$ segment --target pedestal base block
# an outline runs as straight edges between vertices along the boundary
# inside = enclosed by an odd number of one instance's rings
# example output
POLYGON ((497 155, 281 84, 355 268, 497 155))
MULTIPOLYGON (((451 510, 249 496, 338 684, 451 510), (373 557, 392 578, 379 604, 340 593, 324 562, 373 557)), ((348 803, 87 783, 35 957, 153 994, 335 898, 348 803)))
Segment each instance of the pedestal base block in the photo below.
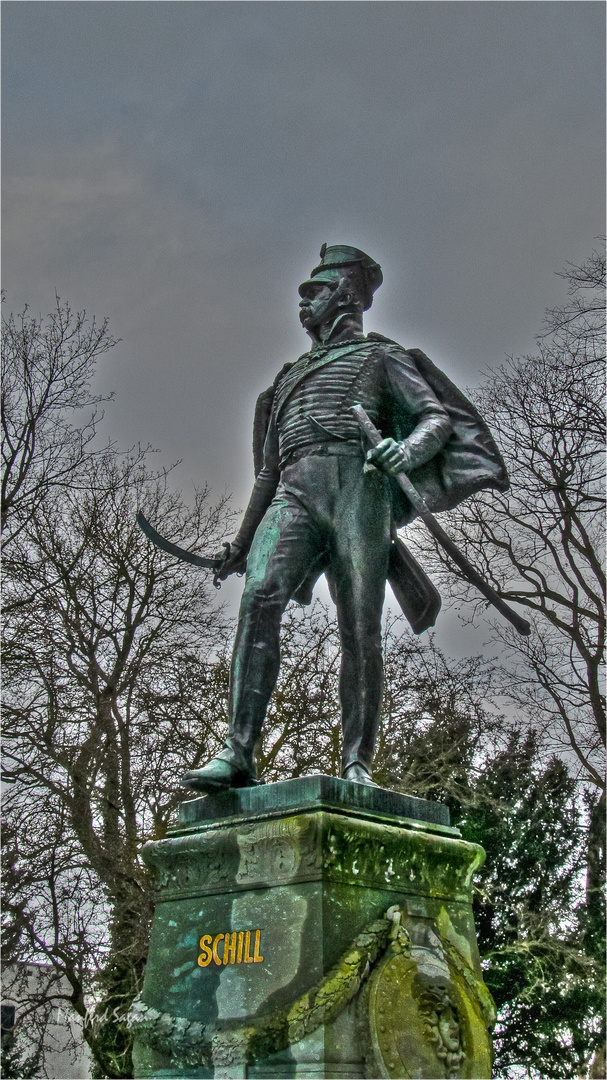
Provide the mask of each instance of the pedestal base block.
POLYGON ((131 1012, 136 1078, 258 1078, 425 1078, 490 1077, 490 1042, 487 1030, 494 1018, 493 1004, 481 976, 471 909, 471 879, 484 857, 481 847, 461 841, 442 805, 323 776, 315 776, 197 799, 182 804, 179 823, 166 840, 146 845, 143 858, 157 874, 158 898, 143 989, 131 1012))

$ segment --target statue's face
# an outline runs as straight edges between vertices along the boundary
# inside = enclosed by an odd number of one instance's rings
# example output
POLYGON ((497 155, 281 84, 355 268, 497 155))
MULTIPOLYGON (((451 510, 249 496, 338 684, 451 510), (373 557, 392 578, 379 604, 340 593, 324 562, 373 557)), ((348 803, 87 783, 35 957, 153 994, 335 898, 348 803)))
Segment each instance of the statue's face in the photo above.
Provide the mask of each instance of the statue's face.
POLYGON ((311 281, 305 286, 305 291, 299 306, 299 316, 303 327, 308 331, 313 332, 330 319, 337 311, 339 303, 339 292, 338 287, 339 279, 329 282, 321 281, 317 282, 311 281))

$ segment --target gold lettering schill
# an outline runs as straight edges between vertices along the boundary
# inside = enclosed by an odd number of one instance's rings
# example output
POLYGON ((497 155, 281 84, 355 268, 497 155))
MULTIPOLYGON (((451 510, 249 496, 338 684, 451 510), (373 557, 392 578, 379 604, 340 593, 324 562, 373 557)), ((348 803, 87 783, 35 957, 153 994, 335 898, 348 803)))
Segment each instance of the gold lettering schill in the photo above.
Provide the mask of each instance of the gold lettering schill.
POLYGON ((261 953, 261 929, 221 933, 214 935, 206 934, 201 937, 199 942, 200 952, 197 962, 200 967, 206 967, 213 963, 217 966, 223 966, 229 964, 250 964, 263 962, 264 957, 261 953))

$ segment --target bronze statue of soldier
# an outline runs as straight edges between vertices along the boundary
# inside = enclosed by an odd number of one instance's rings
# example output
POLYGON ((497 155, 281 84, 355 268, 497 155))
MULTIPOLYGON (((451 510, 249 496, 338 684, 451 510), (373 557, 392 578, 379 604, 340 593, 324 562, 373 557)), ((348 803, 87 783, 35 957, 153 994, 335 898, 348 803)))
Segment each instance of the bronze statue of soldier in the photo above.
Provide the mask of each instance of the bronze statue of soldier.
POLYGON ((254 433, 256 481, 242 525, 219 572, 220 579, 247 569, 230 675, 229 732, 224 749, 204 767, 184 774, 182 785, 204 793, 257 784, 253 754, 279 670, 280 621, 290 598, 308 604, 315 581, 324 572, 336 605, 341 647, 339 687, 343 736, 342 778, 369 785, 382 696, 381 620, 386 580, 390 581, 407 618, 418 633, 434 623, 441 601, 435 588, 395 532, 417 514, 395 480, 401 471, 411 479, 431 510, 450 509, 474 491, 493 486, 503 491, 509 485, 504 463, 486 425, 465 396, 418 350, 408 350, 380 335, 363 333, 363 317, 383 279, 379 264, 353 246, 322 246, 320 263, 300 287, 300 319, 313 344, 311 350, 284 368, 257 403, 254 433), (385 438, 369 450, 351 407, 359 403, 385 438))

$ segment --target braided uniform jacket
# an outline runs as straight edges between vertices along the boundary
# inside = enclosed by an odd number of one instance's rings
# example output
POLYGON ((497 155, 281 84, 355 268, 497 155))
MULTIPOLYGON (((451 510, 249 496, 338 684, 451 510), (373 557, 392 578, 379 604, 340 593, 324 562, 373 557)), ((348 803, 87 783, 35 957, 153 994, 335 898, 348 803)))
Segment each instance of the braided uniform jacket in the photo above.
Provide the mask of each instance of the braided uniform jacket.
POLYGON ((392 400, 398 398, 406 402, 410 415, 406 423, 410 435, 415 428, 415 465, 428 460, 438 452, 451 431, 451 424, 446 413, 405 353, 391 357, 376 346, 366 343, 332 350, 322 359, 306 359, 298 361, 277 389, 275 404, 275 425, 278 442, 279 470, 283 469, 293 457, 312 447, 322 449, 324 444, 334 441, 349 442, 362 448, 362 433, 350 409, 353 404, 361 403, 376 426, 392 426, 389 421, 389 407, 392 400))
MULTIPOLYGON (((247 551, 254 534, 277 489, 282 469, 305 452, 322 452, 330 443, 347 442, 360 445, 360 431, 348 408, 359 402, 384 436, 406 442, 413 462, 408 474, 432 510, 450 509, 471 493, 490 486, 505 490, 508 486, 507 471, 490 432, 472 404, 420 350, 408 350, 376 333, 365 338, 310 352, 282 370, 274 384, 258 401, 255 429, 257 479, 245 517, 235 543, 247 551), (264 433, 263 455, 259 452, 264 433)), ((391 481, 392 512, 396 525, 402 525, 416 516, 412 507, 396 483, 391 481)))

